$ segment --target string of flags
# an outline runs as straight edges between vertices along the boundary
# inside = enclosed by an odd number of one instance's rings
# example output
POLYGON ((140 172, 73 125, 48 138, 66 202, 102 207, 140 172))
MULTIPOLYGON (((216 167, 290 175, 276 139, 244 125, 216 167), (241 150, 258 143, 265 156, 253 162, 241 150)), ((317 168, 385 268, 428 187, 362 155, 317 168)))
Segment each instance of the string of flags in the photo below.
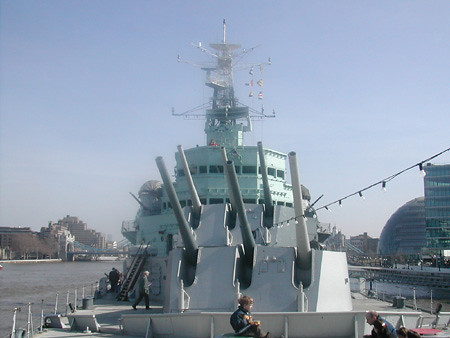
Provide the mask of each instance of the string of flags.
MULTIPOLYGON (((257 85, 262 88, 264 84, 263 82, 264 82, 262 78, 257 81, 256 80, 256 85, 257 85)), ((245 83, 246 86, 253 87, 254 85, 254 79, 252 78, 249 82, 245 83)), ((263 99, 263 92, 264 91, 260 90, 257 95, 258 99, 263 99)), ((254 67, 252 66, 249 71, 249 73, 253 78, 254 72, 254 67)), ((255 95, 254 91, 252 90, 250 90, 249 95, 249 97, 254 97, 255 95)), ((259 66, 261 74, 263 73, 263 65, 261 65, 259 66)))
MULTIPOLYGON (((330 206, 336 204, 342 207, 342 201, 353 196, 357 195, 364 200, 363 192, 376 186, 380 185, 385 192, 387 183, 403 173, 416 167, 424 174, 423 166, 425 162, 428 162, 433 159, 445 153, 446 152, 450 151, 450 147, 428 158, 406 168, 392 175, 370 185, 353 193, 338 199, 332 202, 322 206, 318 208, 311 208, 314 212, 312 217, 316 217, 316 212, 319 210, 324 209, 331 212, 330 206)), ((292 217, 274 224, 274 227, 281 228, 286 224, 286 226, 289 226, 291 221, 295 221, 295 224, 297 224, 300 217, 306 218, 305 214, 297 217, 292 217)))

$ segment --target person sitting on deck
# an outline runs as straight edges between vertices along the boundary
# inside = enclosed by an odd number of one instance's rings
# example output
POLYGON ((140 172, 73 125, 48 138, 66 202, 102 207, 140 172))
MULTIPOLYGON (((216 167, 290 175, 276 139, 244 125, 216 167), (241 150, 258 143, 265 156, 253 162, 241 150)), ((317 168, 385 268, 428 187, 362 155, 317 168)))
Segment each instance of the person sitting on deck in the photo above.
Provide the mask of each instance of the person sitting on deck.
POLYGON ((211 139, 210 144, 209 142, 209 146, 218 146, 218 145, 214 139, 211 139))
POLYGON ((254 303, 253 298, 244 295, 238 299, 239 306, 237 310, 234 312, 230 318, 230 323, 235 331, 235 336, 242 336, 262 338, 270 338, 272 337, 270 333, 264 334, 261 330, 259 321, 254 321, 251 315, 250 311, 252 308, 254 303))
POLYGON ((368 311, 366 314, 366 320, 369 325, 373 325, 374 327, 370 335, 366 335, 363 337, 382 338, 392 338, 397 337, 396 331, 393 325, 384 319, 375 311, 368 311))

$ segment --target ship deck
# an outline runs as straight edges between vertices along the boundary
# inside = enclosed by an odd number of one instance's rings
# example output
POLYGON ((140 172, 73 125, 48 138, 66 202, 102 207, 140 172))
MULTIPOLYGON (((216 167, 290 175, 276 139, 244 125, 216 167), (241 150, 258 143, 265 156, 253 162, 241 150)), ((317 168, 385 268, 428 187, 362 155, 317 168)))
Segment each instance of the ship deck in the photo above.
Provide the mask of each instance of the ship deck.
MULTIPOLYGON (((126 334, 123 325, 122 320, 123 316, 143 321, 145 326, 145 322, 148 322, 148 315, 153 314, 162 314, 162 307, 150 303, 151 309, 146 311, 142 306, 136 310, 133 310, 130 302, 120 302, 116 301, 113 295, 109 294, 103 298, 96 300, 92 309, 84 310, 78 310, 72 314, 73 318, 93 318, 93 314, 100 328, 100 332, 87 332, 79 327, 71 331, 68 317, 61 317, 62 322, 67 328, 50 328, 35 336, 44 338, 85 337, 136 337, 136 334, 126 334)), ((407 308, 399 309, 393 307, 391 303, 365 297, 358 294, 353 294, 353 309, 352 314, 358 314, 360 318, 364 318, 363 313, 368 310, 375 310, 387 316, 394 318, 394 314, 402 312, 406 314, 410 314, 415 311, 407 308)), ((450 331, 444 328, 445 324, 448 324, 450 317, 450 312, 442 313, 443 320, 438 326, 439 332, 433 332, 433 337, 450 337, 450 331)), ((429 327, 435 316, 421 312, 420 315, 424 317, 425 327, 429 327)), ((264 314, 255 313, 254 316, 264 318, 264 314)), ((232 332, 231 327, 229 331, 223 334, 232 332)), ((370 328, 366 327, 364 333, 370 328)), ((357 324, 364 325, 369 326, 366 324, 357 324)), ((216 335, 213 337, 221 337, 216 335)), ((429 335, 422 335, 426 337, 429 335)))

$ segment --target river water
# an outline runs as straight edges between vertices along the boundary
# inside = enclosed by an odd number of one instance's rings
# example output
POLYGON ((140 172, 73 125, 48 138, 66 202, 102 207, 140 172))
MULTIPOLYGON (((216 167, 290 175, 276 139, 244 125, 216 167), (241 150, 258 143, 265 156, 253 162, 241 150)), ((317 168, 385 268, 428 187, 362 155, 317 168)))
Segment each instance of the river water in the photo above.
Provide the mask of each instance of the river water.
POLYGON ((82 304, 83 286, 85 298, 91 296, 93 285, 114 267, 122 272, 123 262, 119 261, 96 261, 94 262, 63 262, 41 263, 2 263, 3 268, 0 272, 0 338, 6 337, 11 332, 14 308, 18 308, 22 310, 17 312, 17 327, 26 327, 28 314, 28 303, 32 303, 31 307, 33 322, 35 328, 39 326, 42 303, 44 299, 44 314, 54 313, 55 308, 56 296, 58 292, 58 313, 65 313, 67 294, 69 290, 69 303, 74 304, 75 294, 75 288, 77 292, 78 306, 82 304))
MULTIPOLYGON (((84 297, 91 297, 94 284, 114 267, 122 272, 123 262, 117 261, 111 262, 97 261, 95 262, 69 262, 47 263, 2 263, 4 269, 0 271, 0 338, 6 337, 11 332, 13 313, 14 308, 22 308, 17 313, 17 327, 27 327, 28 303, 32 303, 31 308, 33 316, 34 329, 39 326, 42 303, 44 307, 44 314, 54 313, 55 309, 56 294, 58 293, 58 313, 66 313, 67 294, 69 290, 69 303, 74 304, 75 290, 77 290, 77 305, 81 306, 84 286, 84 297)), ((445 311, 450 311, 450 291, 441 291, 419 286, 414 289, 410 286, 374 282, 371 289, 379 294, 379 298, 388 300, 393 296, 400 295, 407 298, 407 301, 412 299, 414 290, 417 298, 423 298, 421 308, 429 308, 429 300, 432 291, 435 302, 439 299, 444 299, 445 311)), ((360 289, 357 280, 351 279, 352 292, 360 289)), ((366 289, 370 289, 370 285, 366 283, 366 289)))

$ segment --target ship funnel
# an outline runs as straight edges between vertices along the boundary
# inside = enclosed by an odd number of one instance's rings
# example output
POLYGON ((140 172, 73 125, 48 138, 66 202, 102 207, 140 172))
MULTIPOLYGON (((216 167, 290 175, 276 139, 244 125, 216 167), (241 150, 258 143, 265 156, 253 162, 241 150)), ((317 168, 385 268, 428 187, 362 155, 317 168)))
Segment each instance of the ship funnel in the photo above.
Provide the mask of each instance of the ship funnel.
POLYGON ((251 266, 253 265, 253 259, 254 251, 256 244, 252 234, 250 226, 246 215, 245 208, 239 184, 236 173, 236 170, 233 161, 228 160, 226 163, 225 169, 229 190, 230 199, 233 209, 237 212, 239 219, 245 254, 245 259, 247 264, 251 266))
POLYGON ((162 157, 157 157, 156 162, 172 207, 173 210, 178 223, 180 233, 184 243, 186 252, 186 257, 189 263, 196 266, 197 260, 198 247, 193 235, 191 228, 185 218, 183 214, 182 209, 177 196, 172 182, 162 157))
POLYGON ((267 169, 264 154, 262 142, 258 142, 257 144, 260 162, 262 179, 263 180, 264 198, 265 211, 264 212, 264 226, 268 228, 272 227, 273 225, 274 208, 270 189, 269 185, 267 169))
POLYGON ((311 268, 311 251, 303 207, 300 178, 297 163, 297 157, 295 152, 289 152, 289 160, 291 176, 294 205, 296 225, 297 254, 297 263, 302 269, 307 270, 311 268))
POLYGON ((194 221, 194 224, 198 224, 200 216, 201 210, 201 203, 197 191, 193 182, 192 176, 188 165, 184 151, 182 145, 178 145, 178 150, 184 170, 185 175, 190 193, 191 197, 192 205, 192 209, 194 221))

